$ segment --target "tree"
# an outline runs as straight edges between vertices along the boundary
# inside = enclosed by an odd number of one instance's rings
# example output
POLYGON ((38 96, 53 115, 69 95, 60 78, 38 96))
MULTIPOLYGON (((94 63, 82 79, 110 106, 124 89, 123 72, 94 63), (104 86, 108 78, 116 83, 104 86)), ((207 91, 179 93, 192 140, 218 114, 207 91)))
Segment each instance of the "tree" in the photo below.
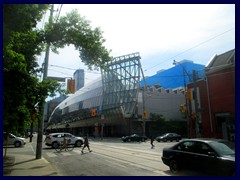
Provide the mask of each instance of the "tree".
POLYGON ((101 68, 105 69, 105 63, 110 61, 113 59, 109 55, 110 51, 109 51, 102 45, 105 41, 102 35, 102 32, 99 27, 94 29, 90 26, 90 22, 83 17, 81 17, 77 10, 72 10, 71 12, 66 14, 66 16, 60 17, 59 21, 55 22, 51 24, 46 24, 46 29, 45 33, 46 41, 50 43, 53 51, 57 53, 57 48, 62 48, 66 45, 73 44, 79 52, 81 61, 87 65, 90 70, 94 67, 97 68, 101 68))
POLYGON ((32 97, 33 90, 38 82, 35 76, 37 71, 35 69, 37 65, 36 60, 36 56, 44 49, 38 36, 39 32, 32 30, 36 25, 37 21, 41 18, 43 12, 47 9, 48 5, 4 5, 3 11, 4 11, 3 25, 4 33, 4 43, 3 60, 4 58, 3 66, 4 64, 3 73, 4 73, 3 80, 3 85, 4 95, 3 99, 4 105, 4 129, 8 131, 13 131, 17 132, 23 131, 25 126, 29 124, 32 108, 35 105, 33 100, 37 98, 32 97))
POLYGON ((44 50, 45 44, 50 44, 54 51, 57 52, 57 48, 61 48, 72 43, 79 52, 81 60, 91 69, 97 67, 104 68, 104 64, 112 59, 109 55, 109 51, 103 46, 104 40, 99 27, 92 30, 88 21, 81 17, 76 10, 66 15, 66 17, 61 17, 59 21, 51 24, 47 24, 45 30, 40 30, 36 29, 37 22, 42 18, 43 14, 50 6, 45 4, 4 4, 3 9, 3 31, 4 35, 3 50, 3 75, 4 73, 3 80, 4 86, 3 90, 4 118, 4 130, 8 132, 10 131, 21 132, 32 122, 32 117, 36 112, 36 107, 41 113, 46 99, 46 97, 55 95, 56 92, 62 92, 60 84, 55 81, 45 79, 41 83, 37 77, 37 73, 43 70, 37 65, 37 56, 44 50))

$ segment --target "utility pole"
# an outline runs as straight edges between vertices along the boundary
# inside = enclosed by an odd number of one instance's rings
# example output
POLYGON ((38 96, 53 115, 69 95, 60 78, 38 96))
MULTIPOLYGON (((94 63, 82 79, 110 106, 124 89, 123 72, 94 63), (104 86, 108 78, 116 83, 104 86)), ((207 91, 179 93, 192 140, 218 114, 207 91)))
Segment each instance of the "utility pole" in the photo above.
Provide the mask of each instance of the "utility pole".
POLYGON ((144 85, 142 93, 143 105, 142 122, 143 120, 143 136, 147 135, 146 134, 146 117, 144 117, 145 115, 144 114, 146 113, 145 109, 146 111, 145 106, 145 96, 146 86, 146 82, 143 71, 140 65, 140 69, 144 80, 144 85))
POLYGON ((187 135, 189 138, 190 134, 189 129, 190 118, 189 109, 189 105, 187 95, 188 88, 187 87, 186 78, 185 73, 188 77, 189 80, 190 78, 190 77, 189 73, 188 73, 183 65, 175 60, 173 61, 173 65, 177 65, 181 66, 181 67, 183 71, 184 88, 185 90, 185 104, 187 115, 186 113, 187 117, 187 135))
MULTIPOLYGON (((41 107, 39 108, 41 113, 43 114, 43 118, 42 119, 38 118, 38 133, 37 140, 36 155, 36 159, 41 159, 42 155, 42 151, 43 135, 43 131, 44 113, 44 109, 43 107, 45 102, 45 98, 44 101, 43 99, 39 105, 41 107)), ((47 78, 48 67, 49 55, 50 47, 50 43, 48 42, 46 46, 45 58, 44 62, 44 66, 43 81, 47 78)), ((53 21, 53 17, 54 5, 52 4, 50 11, 49 24, 51 28, 51 26, 53 21)))
POLYGON ((193 71, 193 82, 194 88, 194 92, 193 96, 194 94, 194 98, 195 114, 196 114, 195 119, 195 127, 196 137, 198 138, 200 137, 199 126, 199 117, 198 113, 199 109, 198 104, 199 106, 197 94, 197 90, 196 79, 197 79, 196 75, 196 71, 194 69, 193 71))

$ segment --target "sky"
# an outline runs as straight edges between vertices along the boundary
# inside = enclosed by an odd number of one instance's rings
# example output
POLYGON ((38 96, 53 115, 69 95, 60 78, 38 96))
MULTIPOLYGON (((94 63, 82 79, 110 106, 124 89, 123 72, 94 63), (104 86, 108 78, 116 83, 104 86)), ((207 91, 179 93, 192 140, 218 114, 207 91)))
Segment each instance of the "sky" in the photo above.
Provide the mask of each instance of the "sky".
MULTIPOLYGON (((137 52, 140 52, 142 68, 145 76, 155 75, 157 71, 173 67, 173 60, 180 61, 186 59, 198 64, 206 65, 215 54, 221 54, 235 48, 235 4, 140 4, 63 4, 60 12, 60 16, 64 16, 72 10, 77 9, 81 15, 91 22, 92 28, 100 27, 103 32, 103 36, 106 40, 104 45, 107 49, 112 51, 110 55, 116 57, 137 52)), ((68 46, 63 49, 59 49, 59 54, 50 53, 49 60, 48 76, 68 77, 72 77, 76 69, 85 69, 85 85, 99 77, 100 71, 90 71, 84 65, 79 57, 79 52, 72 46, 68 46)), ((49 10, 43 19, 39 24, 43 26, 44 22, 48 21, 49 10)), ((43 64, 44 54, 39 59, 39 65, 43 64)), ((60 5, 58 4, 54 5, 55 10, 60 9, 60 5)), ((53 15, 57 15, 60 11, 56 11, 53 15)))

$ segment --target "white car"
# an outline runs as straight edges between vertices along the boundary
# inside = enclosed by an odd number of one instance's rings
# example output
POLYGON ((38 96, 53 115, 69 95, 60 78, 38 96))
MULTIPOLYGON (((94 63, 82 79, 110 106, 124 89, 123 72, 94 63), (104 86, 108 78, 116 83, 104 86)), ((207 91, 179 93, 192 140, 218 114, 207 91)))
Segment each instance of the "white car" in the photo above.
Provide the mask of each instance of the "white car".
POLYGON ((4 144, 5 146, 8 142, 8 145, 14 145, 16 147, 20 147, 26 144, 26 142, 25 138, 18 137, 10 133, 9 132, 8 136, 6 132, 4 132, 4 144))
POLYGON ((64 134, 66 134, 67 139, 71 140, 70 141, 70 144, 74 144, 76 147, 80 147, 84 143, 84 139, 82 137, 78 137, 73 135, 69 133, 65 133, 64 132, 60 133, 52 133, 46 136, 45 141, 45 145, 50 146, 53 148, 56 148, 58 145, 58 143, 62 143, 64 139, 64 134))

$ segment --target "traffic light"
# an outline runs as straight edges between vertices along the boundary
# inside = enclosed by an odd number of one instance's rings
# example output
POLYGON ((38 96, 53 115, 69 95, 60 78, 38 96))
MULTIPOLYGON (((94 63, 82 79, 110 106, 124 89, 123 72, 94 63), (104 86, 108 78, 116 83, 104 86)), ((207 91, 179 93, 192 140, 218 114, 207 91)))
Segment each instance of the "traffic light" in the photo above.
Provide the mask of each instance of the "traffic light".
POLYGON ((96 116, 96 109, 92 109, 92 116, 96 116))
POLYGON ((147 112, 145 110, 143 113, 143 118, 146 119, 147 117, 147 112))
POLYGON ((180 106, 180 110, 181 112, 185 112, 185 108, 184 104, 181 104, 180 106))

